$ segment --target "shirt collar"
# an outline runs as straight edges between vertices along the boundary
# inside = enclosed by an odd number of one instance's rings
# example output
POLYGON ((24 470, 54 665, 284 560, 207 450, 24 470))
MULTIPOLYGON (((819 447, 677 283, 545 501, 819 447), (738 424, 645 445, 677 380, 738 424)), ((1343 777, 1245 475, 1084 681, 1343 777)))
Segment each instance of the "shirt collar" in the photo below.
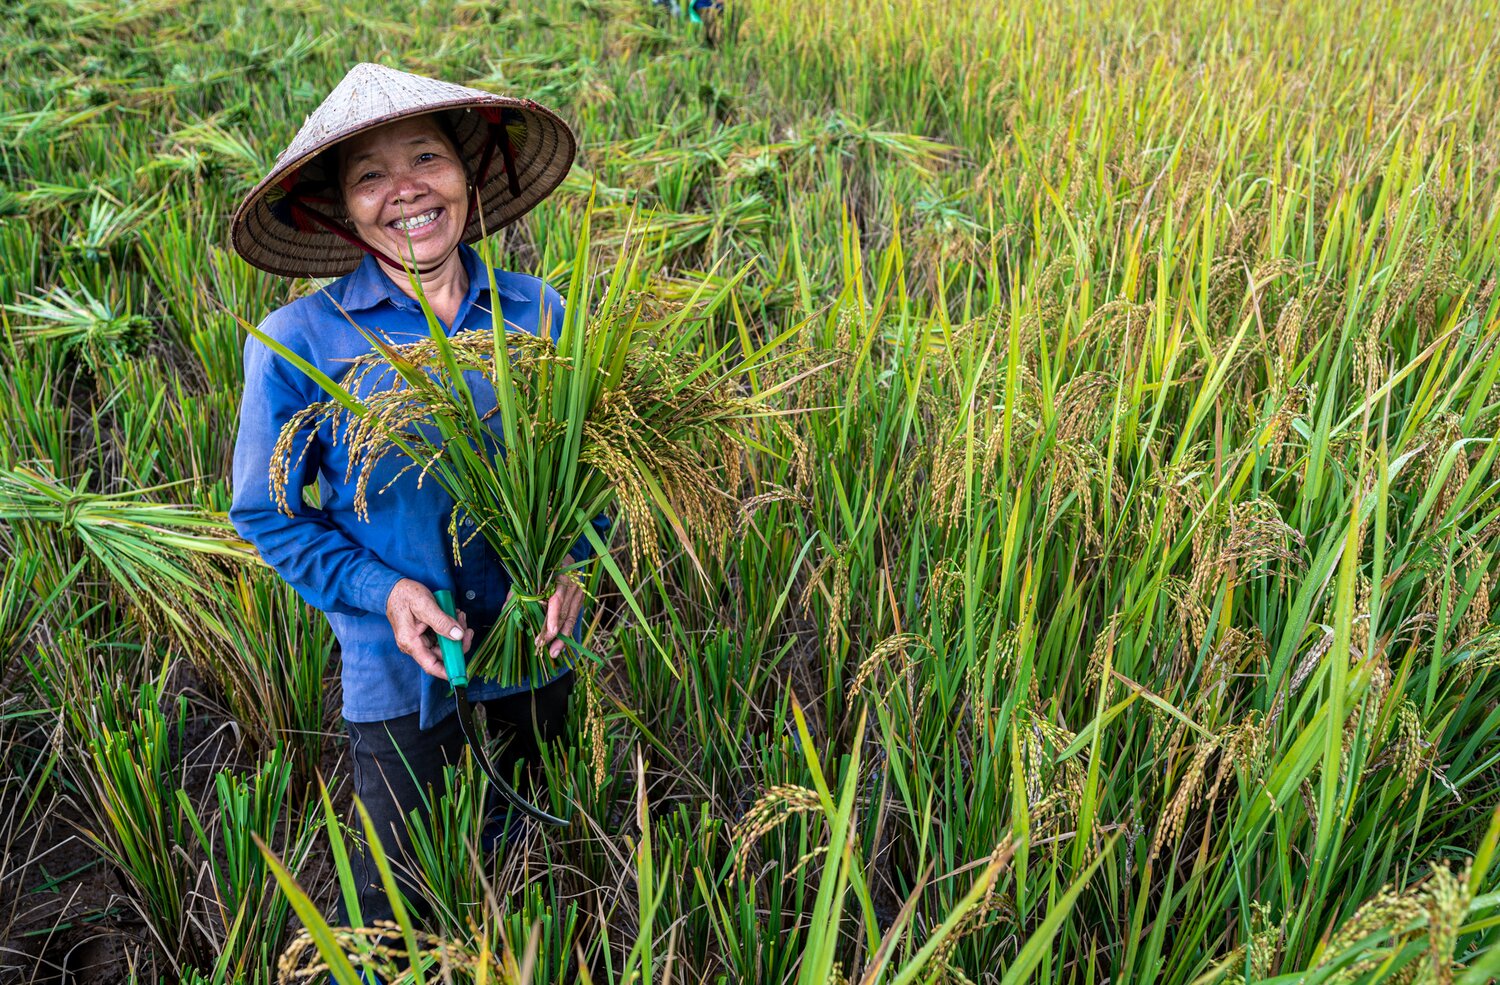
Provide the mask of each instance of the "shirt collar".
MULTIPOLYGON (((370 309, 385 300, 398 307, 413 306, 416 302, 403 293, 381 267, 373 255, 365 254, 360 263, 347 277, 340 305, 349 312, 370 309)), ((483 261, 471 246, 461 243, 458 250, 469 278, 469 299, 475 299, 480 291, 489 291, 488 277, 483 261)), ((496 270, 496 292, 505 300, 524 302, 530 298, 506 284, 508 276, 505 272, 496 270)))

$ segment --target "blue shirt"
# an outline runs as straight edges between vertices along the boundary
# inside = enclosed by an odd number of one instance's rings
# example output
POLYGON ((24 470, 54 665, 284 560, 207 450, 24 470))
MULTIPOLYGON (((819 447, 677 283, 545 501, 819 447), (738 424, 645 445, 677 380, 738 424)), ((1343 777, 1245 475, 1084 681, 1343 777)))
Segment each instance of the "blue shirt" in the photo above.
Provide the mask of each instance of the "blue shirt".
MULTIPOLYGON (((430 475, 418 485, 416 468, 396 477, 408 461, 394 451, 375 467, 368 482, 368 521, 357 518, 352 504, 359 473, 346 480, 348 457, 342 431, 336 443, 328 422, 321 423, 299 464, 304 432, 295 444, 286 498, 294 516, 280 512, 270 489, 269 462, 282 425, 298 411, 328 397, 314 381, 252 336, 244 347, 245 382, 233 462, 233 496, 229 516, 235 528, 308 603, 326 613, 342 650, 343 717, 368 723, 418 712, 424 729, 454 710, 448 683, 429 675, 397 647, 384 607, 390 591, 401 578, 411 578, 433 589, 449 588, 477 636, 495 618, 511 580, 482 537, 471 538, 454 566, 448 524, 454 501, 430 475), (315 481, 319 488, 318 508, 307 505, 299 493, 315 481)), ((399 344, 430 337, 419 303, 405 295, 368 254, 357 268, 319 292, 293 301, 268 314, 259 329, 338 381, 370 346, 351 322, 399 344)), ((508 329, 535 333, 546 325, 555 341, 560 333, 564 304, 556 291, 536 277, 495 270, 497 298, 491 298, 485 264, 471 246, 458 246, 470 283, 449 331, 491 328, 491 303, 498 301, 508 329)), ((468 375, 480 413, 494 407, 495 395, 478 373, 468 375)), ((472 681, 470 700, 483 700, 524 689, 502 688, 492 681, 472 681)), ((372 372, 361 393, 389 384, 391 377, 372 372)), ((572 550, 580 561, 592 554, 585 537, 572 550)), ((592 522, 601 535, 610 525, 602 515, 592 522)))

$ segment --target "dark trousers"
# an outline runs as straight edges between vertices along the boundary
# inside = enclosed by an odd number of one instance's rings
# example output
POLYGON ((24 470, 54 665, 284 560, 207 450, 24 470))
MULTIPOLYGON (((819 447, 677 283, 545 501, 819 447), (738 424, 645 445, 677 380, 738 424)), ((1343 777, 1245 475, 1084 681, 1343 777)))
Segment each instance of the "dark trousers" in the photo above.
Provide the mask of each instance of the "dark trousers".
MULTIPOLYGON (((396 876, 420 919, 426 909, 403 872, 411 867, 411 841, 404 818, 413 810, 425 810, 421 791, 426 790, 429 804, 435 805, 442 794, 444 768, 459 762, 466 744, 456 714, 449 714, 427 731, 418 727, 419 713, 383 721, 360 723, 346 721, 353 767, 354 791, 367 810, 396 876)), ((491 760, 500 775, 510 780, 517 762, 540 764, 539 736, 545 742, 562 731, 575 674, 571 670, 539 689, 482 702, 491 748, 503 741, 503 747, 491 760)), ((362 837, 362 825, 354 825, 360 836, 352 863, 364 926, 381 919, 392 920, 392 909, 372 857, 362 837)), ((339 918, 342 925, 351 923, 339 894, 339 918)))

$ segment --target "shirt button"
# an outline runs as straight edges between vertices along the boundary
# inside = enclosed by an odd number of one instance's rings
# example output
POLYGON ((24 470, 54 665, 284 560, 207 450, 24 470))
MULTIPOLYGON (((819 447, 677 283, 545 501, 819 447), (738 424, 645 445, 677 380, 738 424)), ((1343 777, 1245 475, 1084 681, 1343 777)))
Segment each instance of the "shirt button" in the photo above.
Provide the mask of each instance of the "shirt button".
POLYGON ((467 590, 464 594, 465 599, 472 601, 476 596, 475 590, 467 590))

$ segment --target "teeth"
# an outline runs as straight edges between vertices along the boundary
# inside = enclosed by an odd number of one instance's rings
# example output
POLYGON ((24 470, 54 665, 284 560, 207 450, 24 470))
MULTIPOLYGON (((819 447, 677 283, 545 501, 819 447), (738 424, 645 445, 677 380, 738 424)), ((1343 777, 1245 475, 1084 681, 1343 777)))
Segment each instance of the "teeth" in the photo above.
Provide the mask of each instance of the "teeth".
POLYGON ((402 220, 398 220, 392 224, 395 229, 407 231, 421 227, 435 220, 439 211, 435 209, 428 212, 402 220))

